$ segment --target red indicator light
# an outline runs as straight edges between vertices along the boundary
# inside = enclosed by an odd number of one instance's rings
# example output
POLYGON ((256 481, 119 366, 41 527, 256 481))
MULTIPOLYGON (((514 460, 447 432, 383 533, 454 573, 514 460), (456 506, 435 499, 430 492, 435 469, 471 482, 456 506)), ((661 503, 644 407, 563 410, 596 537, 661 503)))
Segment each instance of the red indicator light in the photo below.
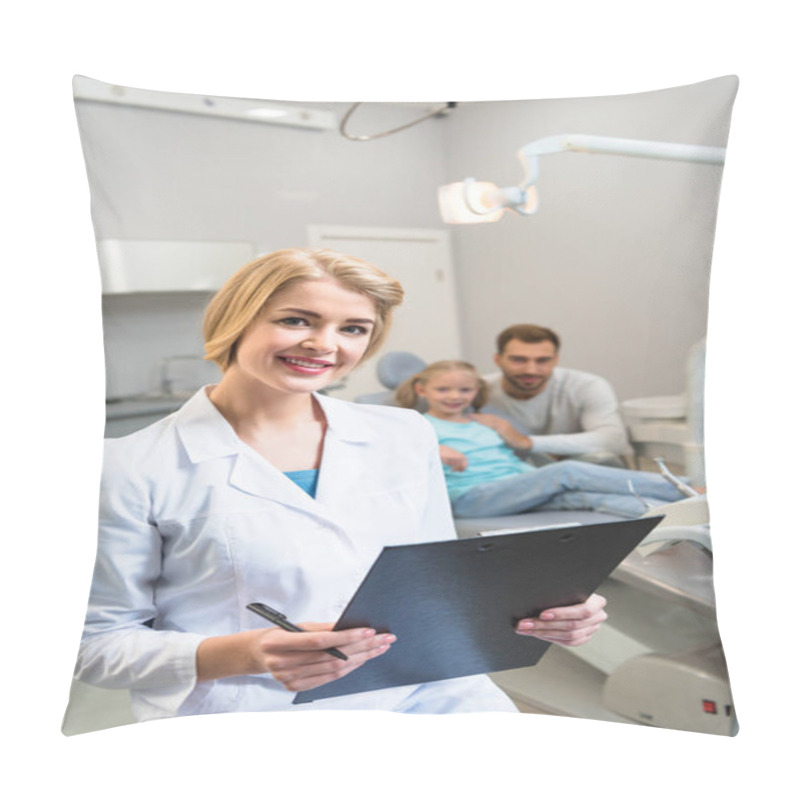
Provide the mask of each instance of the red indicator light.
POLYGON ((702 700, 704 713, 717 714, 717 706, 715 701, 709 700, 702 700))

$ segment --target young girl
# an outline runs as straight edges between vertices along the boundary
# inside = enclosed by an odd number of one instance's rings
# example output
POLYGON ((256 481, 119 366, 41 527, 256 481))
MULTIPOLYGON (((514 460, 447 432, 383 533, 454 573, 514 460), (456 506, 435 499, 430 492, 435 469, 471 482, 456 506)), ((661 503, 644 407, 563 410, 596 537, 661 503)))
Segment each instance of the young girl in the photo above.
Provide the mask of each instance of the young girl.
MULTIPOLYGON (((608 467, 572 460, 567 460, 536 468, 518 458, 512 448, 528 445, 527 438, 513 432, 504 439, 492 426, 499 418, 487 414, 473 415, 471 409, 478 410, 486 401, 487 387, 472 364, 460 361, 440 361, 430 365, 398 388, 397 399, 401 406, 411 408, 418 397, 424 398, 429 408, 426 416, 433 425, 440 443, 447 487, 454 513, 458 517, 481 517, 520 513, 534 509, 583 509, 610 513, 625 517, 640 517, 647 509, 647 504, 658 505, 683 499, 684 494, 658 474, 608 467)), ((508 426, 497 425, 503 431, 508 426)))
MULTIPOLYGON (((233 711, 304 710, 291 703, 295 692, 331 682, 386 652, 396 637, 366 627, 334 632, 332 626, 384 545, 432 541, 456 537, 434 434, 421 415, 396 408, 356 405, 318 394, 380 347, 403 291, 399 283, 365 262, 332 251, 278 250, 245 266, 228 281, 208 306, 204 326, 206 353, 223 371, 218 384, 200 389, 179 411, 136 433, 106 442, 101 490, 98 554, 75 676, 100 687, 130 689, 135 719, 233 711), (266 602, 300 625, 305 633, 268 627, 245 607, 252 602, 266 602), (329 654, 331 647, 345 652, 346 661, 329 654)), ((318 700, 313 709, 381 709, 415 713, 516 709, 485 675, 318 700)), ((605 618, 604 599, 595 594, 582 604, 549 610, 517 624, 517 633, 573 645, 587 641, 605 618)))

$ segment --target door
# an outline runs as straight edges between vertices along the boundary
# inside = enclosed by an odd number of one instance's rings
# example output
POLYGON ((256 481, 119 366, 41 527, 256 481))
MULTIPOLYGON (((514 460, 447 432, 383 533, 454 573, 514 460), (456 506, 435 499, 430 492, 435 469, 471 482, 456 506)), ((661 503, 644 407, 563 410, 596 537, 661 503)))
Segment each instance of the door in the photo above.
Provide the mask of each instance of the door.
POLYGON ((429 363, 435 360, 460 358, 462 353, 456 301, 455 286, 448 231, 433 229, 367 228, 319 225, 309 227, 310 246, 335 250, 363 259, 400 281, 406 292, 404 303, 396 312, 390 333, 380 352, 348 376, 345 384, 330 391, 331 395, 351 400, 361 394, 377 392, 383 389, 375 376, 375 363, 382 353, 399 350, 412 352, 429 363))

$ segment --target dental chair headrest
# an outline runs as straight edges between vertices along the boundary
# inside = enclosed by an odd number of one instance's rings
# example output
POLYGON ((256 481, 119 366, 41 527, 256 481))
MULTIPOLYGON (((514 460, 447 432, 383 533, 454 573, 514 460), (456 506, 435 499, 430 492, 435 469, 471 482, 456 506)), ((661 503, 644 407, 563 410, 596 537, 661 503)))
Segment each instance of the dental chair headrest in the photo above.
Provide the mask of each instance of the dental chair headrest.
POLYGON ((419 357, 409 352, 395 351, 384 354, 378 361, 376 367, 377 376, 382 385, 389 389, 393 390, 406 380, 426 367, 426 362, 419 357))

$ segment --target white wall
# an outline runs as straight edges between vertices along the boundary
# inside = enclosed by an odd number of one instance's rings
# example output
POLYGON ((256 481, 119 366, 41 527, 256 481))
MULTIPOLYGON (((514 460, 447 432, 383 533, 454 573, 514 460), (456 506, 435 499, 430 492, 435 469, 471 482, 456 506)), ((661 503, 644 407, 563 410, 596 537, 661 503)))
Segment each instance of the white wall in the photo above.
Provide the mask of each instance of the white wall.
MULTIPOLYGON (((393 136, 366 142, 351 142, 335 131, 318 131, 81 101, 76 106, 92 192, 92 214, 97 236, 106 238, 254 241, 260 252, 308 244, 307 225, 319 224, 417 228, 441 226, 436 204, 436 187, 443 182, 443 120, 435 119, 393 136)), ((157 389, 159 362, 168 355, 202 354, 200 325, 207 294, 105 296, 103 303, 108 397, 128 396, 157 389)), ((418 116, 421 109, 370 104, 355 114, 348 129, 358 135, 392 128, 418 116)), ((348 105, 319 103, 312 107, 333 110, 339 118, 348 105)))
MULTIPOLYGON (((443 227, 435 204, 438 185, 472 175, 504 185, 518 184, 523 175, 515 151, 532 140, 556 133, 586 133, 713 145, 725 144, 727 111, 735 93, 735 79, 720 79, 686 87, 621 97, 563 100, 461 103, 451 114, 371 142, 350 142, 334 131, 324 132, 79 101, 78 116, 93 189, 93 218, 98 236, 118 238, 255 241, 260 251, 307 244, 308 224, 443 227)), ((529 219, 508 214, 499 224, 451 227, 466 358, 490 369, 495 334, 509 323, 534 322, 554 327, 563 337, 562 364, 601 373, 613 382, 621 398, 681 392, 688 348, 705 333, 710 245, 721 168, 623 157, 567 153, 542 158, 539 213, 529 219)), ((105 297, 104 312, 108 395, 122 396, 155 389, 160 358, 201 352, 200 319, 207 295, 105 297)), ((350 128, 356 133, 380 131, 409 120, 419 109, 368 103, 354 116, 350 128)), ((303 104, 344 114, 347 104, 303 104)))
MULTIPOLYGON (((95 225, 104 237, 117 238, 256 241, 263 252, 306 242, 306 225, 323 224, 423 227, 439 222, 435 194, 429 190, 443 179, 443 120, 436 119, 393 136, 366 142, 351 142, 334 131, 320 131, 81 101, 77 102, 78 117, 98 201, 93 210, 95 225)), ((382 105, 353 116, 354 132, 391 127, 410 118, 406 109, 382 105)), ((302 104, 333 111, 340 117, 348 106, 343 104, 302 104)))
MULTIPOLYGON (((498 223, 453 227, 455 260, 463 277, 460 288, 466 351, 483 368, 490 368, 494 335, 509 323, 532 322, 552 327, 563 336, 562 364, 603 374, 611 380, 621 398, 682 392, 688 347, 705 335, 711 244, 721 167, 596 154, 562 153, 542 157, 539 183, 540 205, 537 214, 528 218, 508 214, 498 223)), ((619 97, 464 104, 448 122, 446 152, 447 182, 470 176, 507 186, 518 184, 524 175, 515 153, 528 142, 558 133, 582 133, 708 145, 725 145, 730 106, 736 90, 736 79, 723 78, 681 88, 619 97)))

